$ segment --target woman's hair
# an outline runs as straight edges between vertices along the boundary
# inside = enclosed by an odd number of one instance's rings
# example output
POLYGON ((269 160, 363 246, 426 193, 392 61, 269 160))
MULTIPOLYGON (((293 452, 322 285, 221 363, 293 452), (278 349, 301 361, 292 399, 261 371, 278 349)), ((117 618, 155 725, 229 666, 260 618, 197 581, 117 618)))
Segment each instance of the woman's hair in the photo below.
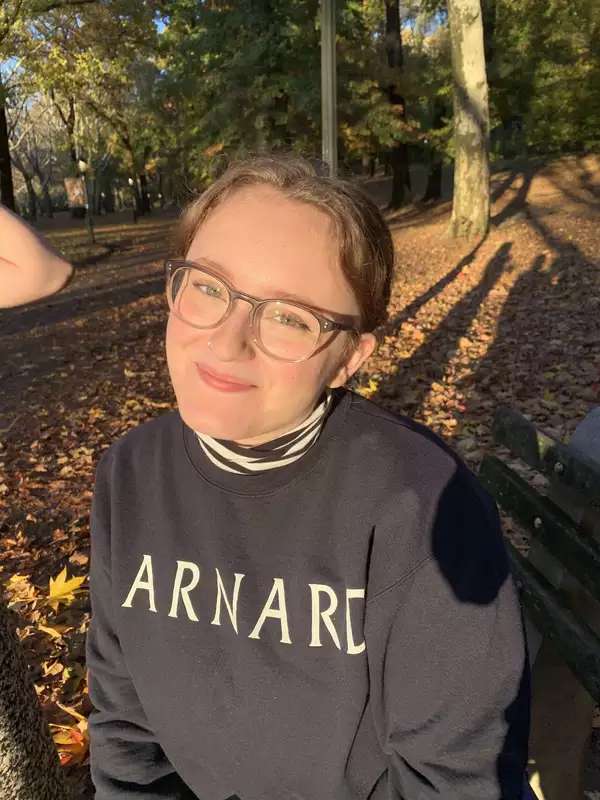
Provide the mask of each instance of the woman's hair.
POLYGON ((281 191, 287 198, 307 203, 327 214, 332 219, 339 246, 341 268, 356 297, 361 313, 361 331, 372 331, 384 323, 386 319, 394 261, 394 248, 390 231, 377 206, 357 185, 347 180, 319 175, 311 163, 298 155, 277 155, 256 156, 232 162, 219 178, 185 209, 175 236, 175 255, 185 257, 198 230, 211 211, 237 189, 254 185, 269 185, 281 191))

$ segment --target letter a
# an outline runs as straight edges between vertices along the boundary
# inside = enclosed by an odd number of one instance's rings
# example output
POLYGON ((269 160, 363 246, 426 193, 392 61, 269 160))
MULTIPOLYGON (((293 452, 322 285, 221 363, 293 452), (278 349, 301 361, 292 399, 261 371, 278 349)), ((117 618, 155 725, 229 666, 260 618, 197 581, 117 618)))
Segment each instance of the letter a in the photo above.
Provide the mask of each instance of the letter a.
POLYGON ((248 638, 260 639, 259 634, 266 617, 280 619, 281 623, 281 643, 285 643, 292 644, 289 633, 286 606, 284 582, 282 578, 273 578, 273 586, 268 599, 254 628, 248 638), (276 594, 279 596, 279 609, 272 609, 271 606, 276 594))
POLYGON ((145 554, 136 577, 133 583, 125 601, 121 607, 132 607, 132 601, 137 590, 144 590, 148 592, 149 604, 149 610, 153 612, 157 613, 155 605, 152 560, 151 556, 145 554))

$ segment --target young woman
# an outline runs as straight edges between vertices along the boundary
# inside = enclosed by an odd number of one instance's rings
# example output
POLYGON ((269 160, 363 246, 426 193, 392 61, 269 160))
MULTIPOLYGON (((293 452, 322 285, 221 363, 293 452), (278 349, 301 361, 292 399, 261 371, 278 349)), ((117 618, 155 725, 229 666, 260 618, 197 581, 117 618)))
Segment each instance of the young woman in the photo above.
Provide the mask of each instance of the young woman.
POLYGON ((232 165, 182 217, 178 258, 167 263, 168 320, 165 351, 179 409, 130 431, 104 454, 98 467, 92 518, 92 618, 87 647, 90 695, 96 710, 90 717, 91 765, 98 800, 178 798, 262 800, 517 800, 524 789, 529 718, 528 669, 518 600, 509 572, 495 506, 462 461, 427 428, 390 414, 343 387, 376 347, 374 331, 385 319, 393 265, 393 240, 376 206, 351 183, 318 176, 308 163, 296 158, 262 157, 232 165))

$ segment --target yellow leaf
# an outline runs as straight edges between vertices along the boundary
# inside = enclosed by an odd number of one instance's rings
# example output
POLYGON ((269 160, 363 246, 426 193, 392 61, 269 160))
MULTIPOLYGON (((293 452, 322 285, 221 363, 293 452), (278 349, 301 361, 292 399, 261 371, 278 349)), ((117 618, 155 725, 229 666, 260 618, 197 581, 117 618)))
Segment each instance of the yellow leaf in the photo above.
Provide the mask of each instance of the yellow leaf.
POLYGON ((27 577, 19 574, 15 574, 7 581, 6 588, 9 598, 8 606, 11 607, 18 603, 27 603, 36 601, 36 590, 30 583, 27 577))
POLYGON ((51 662, 53 663, 47 662, 42 663, 42 673, 44 677, 53 676, 60 674, 63 670, 63 665, 58 661, 51 662))
POLYGON ((77 691, 85 676, 85 670, 78 662, 74 662, 71 666, 66 666, 63 671, 62 677, 64 682, 63 689, 63 693, 73 694, 77 691))
POLYGON ((219 142, 204 149, 203 154, 206 158, 210 158, 216 155, 222 151, 224 147, 224 142, 219 142))
POLYGON ((28 577, 20 574, 13 574, 10 578, 7 583, 9 590, 13 586, 20 583, 28 583, 28 577))
POLYGON ((60 702, 56 701, 56 705, 62 710, 79 721, 80 723, 84 723, 87 728, 87 721, 86 717, 72 707, 69 707, 61 704, 60 702))
POLYGON ((70 728, 66 728, 64 731, 58 730, 53 734, 53 738, 56 745, 69 745, 73 744, 73 739, 70 730, 70 728))
POLYGON ((67 570, 65 566, 56 578, 50 578, 49 585, 48 603, 56 612, 60 603, 68 604, 75 599, 75 594, 84 591, 79 588, 85 580, 85 576, 81 577, 67 578, 67 570))
POLYGON ((379 384, 377 380, 370 378, 367 387, 359 387, 356 392, 366 398, 370 397, 378 391, 379 384))
POLYGON ((69 626, 65 625, 47 626, 41 625, 43 624, 38 624, 38 630, 46 633, 52 637, 56 639, 60 638, 65 631, 69 629, 69 626))
POLYGON ((52 735, 58 750, 61 765, 82 763, 88 753, 89 741, 87 730, 87 721, 83 716, 77 725, 71 727, 57 724, 50 723, 50 728, 53 729, 52 735))

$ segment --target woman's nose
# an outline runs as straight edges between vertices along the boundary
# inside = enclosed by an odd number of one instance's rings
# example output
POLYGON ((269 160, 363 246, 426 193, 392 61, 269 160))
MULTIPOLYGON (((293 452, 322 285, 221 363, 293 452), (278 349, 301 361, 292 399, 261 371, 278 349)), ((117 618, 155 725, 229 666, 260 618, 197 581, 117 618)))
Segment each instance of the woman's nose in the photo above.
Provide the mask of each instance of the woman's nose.
POLYGON ((238 299, 234 303, 233 307, 228 317, 216 328, 212 331, 209 337, 211 351, 219 360, 224 362, 250 358, 254 356, 254 337, 251 320, 251 309, 246 302, 238 299))

